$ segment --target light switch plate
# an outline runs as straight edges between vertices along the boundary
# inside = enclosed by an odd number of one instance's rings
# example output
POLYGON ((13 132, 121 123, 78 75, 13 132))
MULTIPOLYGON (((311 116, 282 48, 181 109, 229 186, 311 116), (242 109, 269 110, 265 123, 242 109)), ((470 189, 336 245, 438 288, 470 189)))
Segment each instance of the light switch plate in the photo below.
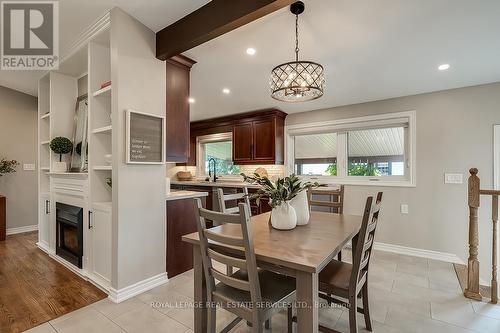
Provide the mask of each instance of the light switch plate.
POLYGON ((409 210, 408 208, 408 204, 401 204, 400 209, 401 214, 408 214, 409 210))
POLYGON ((445 175, 444 180, 445 184, 462 184, 463 182, 463 174, 459 173, 445 173, 445 175))
POLYGON ((34 171, 35 169, 35 164, 23 164, 23 170, 28 171, 34 171))

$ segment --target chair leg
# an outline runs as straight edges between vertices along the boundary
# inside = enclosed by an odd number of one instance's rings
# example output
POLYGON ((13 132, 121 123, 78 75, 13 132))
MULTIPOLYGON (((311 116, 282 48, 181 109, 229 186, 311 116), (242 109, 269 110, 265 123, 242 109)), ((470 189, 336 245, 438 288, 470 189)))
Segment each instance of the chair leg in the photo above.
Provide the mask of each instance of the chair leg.
POLYGON ((265 321, 265 327, 266 329, 270 329, 271 327, 271 318, 265 321))
POLYGON ((209 333, 216 333, 216 307, 214 306, 210 306, 207 310, 207 322, 208 320, 207 331, 209 333))
POLYGON ((226 270, 227 275, 231 276, 233 273, 233 268, 232 266, 228 266, 227 265, 226 270))
POLYGON ((366 280, 364 285, 362 289, 363 309, 366 327, 368 331, 372 331, 372 324, 370 316, 369 308, 368 289, 368 280, 366 280))
POLYGON ((338 261, 342 261, 342 252, 340 251, 337 256, 337 259, 338 261))
POLYGON ((357 320, 357 299, 356 295, 349 297, 349 302, 350 306, 349 311, 349 321, 350 333, 358 333, 357 320))
POLYGON ((293 331, 293 308, 291 304, 287 309, 287 331, 288 333, 292 333, 293 331))

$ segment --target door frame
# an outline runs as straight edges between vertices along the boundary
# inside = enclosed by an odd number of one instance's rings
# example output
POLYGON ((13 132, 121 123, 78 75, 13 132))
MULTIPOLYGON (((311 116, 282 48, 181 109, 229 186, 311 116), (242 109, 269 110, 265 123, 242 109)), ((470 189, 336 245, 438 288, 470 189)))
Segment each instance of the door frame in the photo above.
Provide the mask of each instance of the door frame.
POLYGON ((498 124, 493 126, 493 141, 494 139, 493 145, 494 155, 493 159, 494 161, 493 165, 494 187, 496 189, 500 189, 500 124, 498 124))

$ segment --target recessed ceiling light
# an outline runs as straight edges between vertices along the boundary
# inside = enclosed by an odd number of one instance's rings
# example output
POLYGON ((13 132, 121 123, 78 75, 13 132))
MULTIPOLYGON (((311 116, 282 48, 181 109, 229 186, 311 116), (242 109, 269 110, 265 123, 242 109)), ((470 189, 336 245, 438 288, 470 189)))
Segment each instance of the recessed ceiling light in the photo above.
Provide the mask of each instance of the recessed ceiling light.
POLYGON ((188 97, 188 102, 191 104, 195 103, 196 100, 194 98, 190 97, 189 99, 188 97))
POLYGON ((231 92, 230 89, 226 88, 223 88, 222 91, 224 94, 229 94, 231 92))
POLYGON ((438 70, 442 71, 446 70, 450 68, 450 65, 448 64, 442 64, 438 66, 438 70))
POLYGON ((247 54, 250 55, 254 55, 256 54, 256 50, 253 48, 247 48, 246 51, 247 54))

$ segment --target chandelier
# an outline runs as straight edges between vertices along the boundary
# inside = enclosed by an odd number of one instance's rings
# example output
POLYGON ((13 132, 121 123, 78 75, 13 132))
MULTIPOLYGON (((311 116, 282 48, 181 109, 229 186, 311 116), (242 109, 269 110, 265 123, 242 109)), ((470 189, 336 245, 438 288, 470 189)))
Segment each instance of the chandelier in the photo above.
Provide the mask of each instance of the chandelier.
POLYGON ((317 63, 309 61, 299 61, 298 21, 298 17, 304 10, 305 6, 302 1, 297 1, 290 6, 290 11, 296 16, 295 25, 295 61, 284 63, 277 66, 271 71, 270 85, 271 87, 271 97, 277 100, 288 102, 301 102, 316 99, 323 95, 323 86, 325 81, 324 76, 324 71, 323 66, 317 63))

